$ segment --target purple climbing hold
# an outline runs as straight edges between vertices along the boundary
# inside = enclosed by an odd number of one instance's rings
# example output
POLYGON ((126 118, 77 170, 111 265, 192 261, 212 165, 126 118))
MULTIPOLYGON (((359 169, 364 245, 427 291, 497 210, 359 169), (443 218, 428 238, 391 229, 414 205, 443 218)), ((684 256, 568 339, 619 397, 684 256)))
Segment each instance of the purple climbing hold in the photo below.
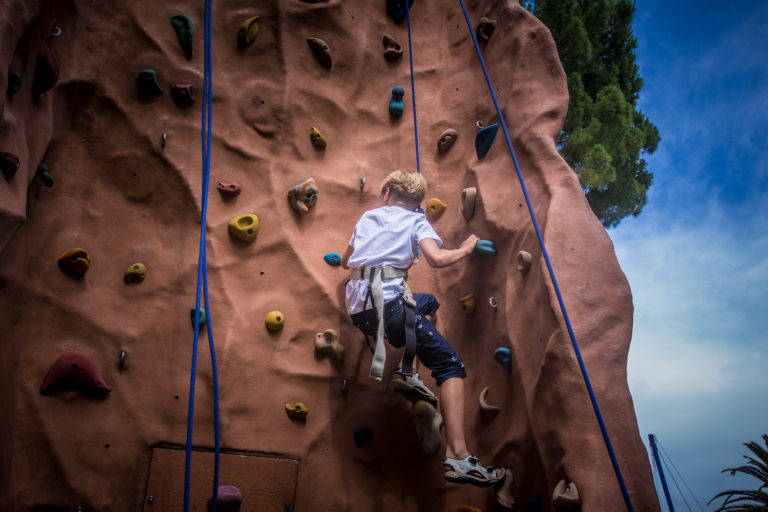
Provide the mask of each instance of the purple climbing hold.
POLYGON ((190 84, 180 84, 176 83, 171 85, 171 94, 174 100, 178 103, 184 105, 190 105, 194 104, 195 100, 193 86, 190 84))
POLYGON ((34 93, 38 95, 54 87, 58 80, 59 76, 59 68, 49 48, 45 43, 41 43, 37 56, 33 86, 34 93))
POLYGON ((10 181, 12 177, 16 174, 20 166, 20 160, 18 156, 12 153, 0 151, 0 168, 6 180, 10 181))
POLYGON ((109 386, 103 381, 95 364, 87 355, 77 352, 68 352, 61 356, 52 364, 45 377, 40 389, 41 395, 48 395, 62 389, 76 389, 88 395, 102 395, 110 391, 109 386))
MULTIPOLYGON (((217 493, 216 512, 238 512, 241 506, 243 497, 241 491, 235 486, 218 486, 217 493)), ((208 498, 207 509, 210 512, 212 508, 213 495, 208 498)))

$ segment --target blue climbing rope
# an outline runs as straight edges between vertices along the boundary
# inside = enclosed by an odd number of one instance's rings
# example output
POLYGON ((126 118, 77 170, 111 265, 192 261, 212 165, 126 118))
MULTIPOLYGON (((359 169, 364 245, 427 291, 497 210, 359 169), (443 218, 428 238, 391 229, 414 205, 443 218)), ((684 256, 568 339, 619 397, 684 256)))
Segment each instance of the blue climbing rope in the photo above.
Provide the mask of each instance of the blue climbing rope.
POLYGON ((215 430, 215 454, 213 487, 211 508, 212 512, 216 511, 219 474, 220 436, 219 423, 218 380, 211 312, 208 293, 206 242, 207 209, 210 169, 212 134, 212 92, 211 37, 211 8, 212 0, 205 0, 204 29, 204 72, 201 133, 203 167, 202 174, 202 187, 201 224, 194 324, 194 336, 190 380, 185 463, 184 512, 189 512, 190 504, 191 455, 194 414, 195 383, 196 379, 201 297, 201 287, 206 314, 206 326, 209 342, 213 379, 214 414, 215 430))
POLYGON ((478 56, 499 118, 499 122, 503 130, 514 164, 532 221, 561 310, 581 371, 609 455, 626 505, 630 512, 634 511, 627 488, 625 483, 592 386, 565 306, 543 238, 524 180, 503 116, 472 25, 465 5, 463 0, 459 0, 472 39, 478 56))
POLYGON ((420 161, 419 154, 417 118, 415 92, 415 87, 413 63, 413 57, 411 33, 410 8, 408 0, 405 0, 405 5, 408 33, 410 68, 410 76, 412 96, 413 115, 415 138, 416 162, 417 172, 420 173, 420 161))

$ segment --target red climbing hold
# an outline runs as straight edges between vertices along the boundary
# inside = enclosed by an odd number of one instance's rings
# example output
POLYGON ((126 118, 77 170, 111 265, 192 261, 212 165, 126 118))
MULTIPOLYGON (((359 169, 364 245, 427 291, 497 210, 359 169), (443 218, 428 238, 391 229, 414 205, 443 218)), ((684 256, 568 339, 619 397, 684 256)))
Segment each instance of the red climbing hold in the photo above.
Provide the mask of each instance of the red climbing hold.
POLYGON ((43 395, 47 395, 63 389, 76 389, 90 395, 101 395, 110 391, 109 386, 103 381, 95 364, 87 355, 77 352, 68 352, 57 359, 49 369, 39 391, 43 395))
POLYGON ((177 103, 185 105, 189 105, 194 104, 195 100, 193 88, 191 84, 171 84, 171 94, 173 98, 177 103))
POLYGON ((225 196, 236 196, 240 194, 241 190, 241 185, 236 182, 229 183, 225 182, 218 182, 217 189, 225 196))
POLYGON ((10 181, 12 177, 16 174, 20 166, 20 160, 18 156, 12 153, 0 151, 0 168, 6 180, 10 181))
POLYGON ((58 80, 59 76, 59 68, 49 48, 45 43, 41 43, 37 56, 33 86, 33 90, 35 94, 40 94, 54 87, 58 80))

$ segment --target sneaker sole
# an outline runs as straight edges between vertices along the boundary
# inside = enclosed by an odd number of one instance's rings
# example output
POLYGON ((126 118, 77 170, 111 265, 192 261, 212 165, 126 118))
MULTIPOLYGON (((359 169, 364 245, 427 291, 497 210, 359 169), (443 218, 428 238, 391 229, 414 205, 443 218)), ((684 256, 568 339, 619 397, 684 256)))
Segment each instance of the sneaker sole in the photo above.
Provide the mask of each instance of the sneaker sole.
POLYGON ((392 379, 389 386, 392 390, 405 396, 405 398, 414 403, 422 400, 428 402, 433 406, 436 407, 438 402, 437 398, 424 392, 400 379, 392 379))

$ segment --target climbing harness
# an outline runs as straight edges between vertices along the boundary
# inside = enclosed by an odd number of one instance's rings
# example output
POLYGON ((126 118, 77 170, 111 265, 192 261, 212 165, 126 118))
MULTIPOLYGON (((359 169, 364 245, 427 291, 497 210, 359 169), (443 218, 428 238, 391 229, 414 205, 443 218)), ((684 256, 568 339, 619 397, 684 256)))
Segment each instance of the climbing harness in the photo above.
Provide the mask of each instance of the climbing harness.
POLYGON ((201 311, 201 287, 203 292, 205 311, 207 315, 206 323, 211 359, 213 383, 215 445, 213 487, 210 511, 215 512, 218 494, 220 442, 218 388, 218 378, 208 290, 207 271, 206 239, 208 188, 210 172, 212 133, 212 79, 211 50, 211 8, 212 0, 205 0, 204 41, 204 69, 202 121, 201 135, 203 168, 202 177, 202 190, 201 223, 195 310, 194 317, 194 336, 191 361, 185 464, 185 479, 183 511, 190 512, 191 457, 192 438, 194 418, 194 404, 199 334, 199 323, 201 311))
POLYGON ((607 449, 626 505, 630 512, 634 511, 627 488, 625 483, 593 389, 567 312, 541 232, 524 180, 503 116, 474 31, 464 1, 459 0, 460 4, 484 74, 499 118, 499 123, 502 127, 509 150, 511 154, 524 197, 530 213, 533 224, 561 310, 581 371, 607 449))

